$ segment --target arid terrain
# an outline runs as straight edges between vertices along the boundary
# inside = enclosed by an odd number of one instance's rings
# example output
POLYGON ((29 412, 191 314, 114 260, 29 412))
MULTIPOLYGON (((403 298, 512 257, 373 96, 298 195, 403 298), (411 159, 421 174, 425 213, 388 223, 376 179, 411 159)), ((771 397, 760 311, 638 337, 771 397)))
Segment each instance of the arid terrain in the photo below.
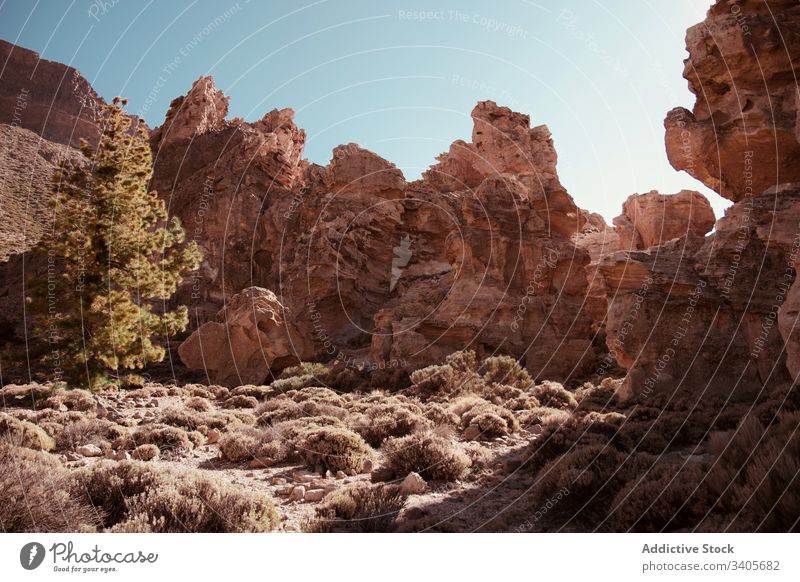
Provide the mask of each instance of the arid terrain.
POLYGON ((353 143, 336 147, 327 166, 303 158, 306 137, 291 109, 271 110, 255 123, 228 116, 229 98, 205 75, 173 101, 161 126, 146 129, 153 160, 151 185, 202 252, 202 263, 159 308, 189 307, 190 328, 167 343, 167 358, 94 393, 62 382, 60 354, 31 326, 27 286, 32 278, 48 281, 55 263, 36 245, 51 224, 49 181, 54 168, 86 166, 78 141, 98 141, 97 112, 105 103, 77 70, 0 40, 0 57, 7 63, 0 86, 0 345, 0 527, 5 531, 218 532, 302 531, 309 532, 798 531, 800 527, 799 283, 795 275, 800 251, 800 95, 797 84, 800 49, 800 6, 795 0, 741 1, 715 0, 703 21, 687 31, 684 76, 697 100, 692 110, 677 107, 665 115, 665 145, 669 161, 732 203, 721 218, 699 191, 632 193, 612 223, 576 204, 559 179, 554 139, 546 125, 532 125, 530 116, 488 100, 474 105, 471 141, 456 140, 418 180, 409 181, 393 163, 353 143))

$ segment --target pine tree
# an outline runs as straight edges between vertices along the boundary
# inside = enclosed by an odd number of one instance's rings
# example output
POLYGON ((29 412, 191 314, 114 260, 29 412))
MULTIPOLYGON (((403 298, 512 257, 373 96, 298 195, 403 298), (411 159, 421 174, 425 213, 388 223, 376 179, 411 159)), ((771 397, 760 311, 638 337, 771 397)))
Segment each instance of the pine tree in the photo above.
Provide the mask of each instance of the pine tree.
POLYGON ((88 166, 59 170, 54 177, 52 228, 48 228, 37 249, 48 256, 54 265, 46 280, 40 277, 29 281, 30 302, 36 325, 57 355, 65 380, 74 385, 96 387, 105 381, 107 372, 142 367, 150 362, 162 361, 165 349, 153 341, 156 336, 169 336, 185 329, 188 322, 188 308, 182 306, 173 311, 157 311, 175 291, 184 273, 199 268, 200 253, 196 243, 184 244, 185 234, 178 218, 168 219, 164 202, 148 186, 152 173, 152 158, 146 131, 142 125, 132 131, 131 120, 124 112, 125 100, 117 99, 102 109, 100 141, 95 149, 84 141, 80 147, 89 161, 88 166))

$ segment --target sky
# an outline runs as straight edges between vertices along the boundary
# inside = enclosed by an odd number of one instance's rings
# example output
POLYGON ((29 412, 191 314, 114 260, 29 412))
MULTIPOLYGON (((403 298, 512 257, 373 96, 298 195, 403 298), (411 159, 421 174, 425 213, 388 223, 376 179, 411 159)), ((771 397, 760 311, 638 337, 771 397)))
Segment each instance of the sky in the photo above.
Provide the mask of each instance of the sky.
POLYGON ((230 114, 254 121, 273 108, 293 107, 296 123, 307 131, 306 158, 325 165, 337 144, 356 142, 395 163, 409 180, 418 177, 455 139, 471 139, 470 112, 477 101, 489 99, 530 115, 532 125, 548 124, 559 156, 558 168, 561 181, 581 207, 613 219, 628 195, 656 190, 667 194, 690 188, 706 194, 719 217, 729 203, 686 174, 672 169, 665 154, 663 118, 675 106, 691 107, 695 100, 682 76, 686 28, 701 21, 712 0, 427 0, 373 1, 345 0, 0 0, 0 37, 77 68, 105 99, 121 94, 129 100, 128 110, 143 117, 152 128, 162 123, 171 99, 184 94, 198 77, 212 74, 219 89, 230 97, 230 114))

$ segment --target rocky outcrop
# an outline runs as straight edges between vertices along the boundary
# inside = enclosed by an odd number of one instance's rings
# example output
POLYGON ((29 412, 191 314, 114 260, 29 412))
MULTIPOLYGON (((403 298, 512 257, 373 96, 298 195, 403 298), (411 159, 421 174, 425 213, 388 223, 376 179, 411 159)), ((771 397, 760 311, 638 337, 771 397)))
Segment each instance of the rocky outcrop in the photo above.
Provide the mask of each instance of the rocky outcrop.
POLYGON ((180 359, 191 369, 205 370, 211 382, 223 385, 262 384, 270 374, 276 374, 282 369, 307 359, 313 355, 313 346, 307 339, 307 334, 300 331, 292 322, 286 311, 273 292, 259 287, 250 287, 231 297, 213 321, 203 324, 179 347, 180 359))
POLYGON ((203 321, 214 315, 225 298, 249 286, 277 288, 270 277, 274 248, 267 245, 262 217, 277 200, 293 198, 292 190, 301 187, 305 163, 301 158, 306 133, 294 125, 292 110, 271 111, 256 123, 247 123, 240 119, 226 120, 228 98, 215 88, 211 77, 197 79, 186 96, 173 101, 164 124, 152 132, 151 139, 154 155, 154 173, 151 185, 167 202, 170 212, 181 219, 189 237, 200 245, 204 257, 200 270, 178 290, 176 301, 191 305, 195 320, 203 321))
POLYGON ((669 113, 665 121, 667 154, 675 169, 684 170, 726 198, 736 201, 765 192, 769 188, 784 183, 800 181, 800 145, 798 141, 798 114, 800 110, 796 81, 800 72, 796 55, 800 53, 800 5, 794 0, 719 0, 710 8, 706 21, 689 28, 685 43, 690 56, 685 62, 684 75, 697 99, 692 112, 678 107, 669 113))
POLYGON ((609 304, 607 330, 608 344, 618 362, 629 370, 622 388, 623 396, 645 399, 657 392, 682 399, 688 391, 695 399, 701 396, 738 399, 752 399, 766 388, 783 386, 789 381, 783 340, 778 330, 777 317, 795 276, 789 256, 792 243, 788 238, 791 227, 797 227, 796 215, 773 213, 774 194, 766 194, 735 204, 717 224, 715 234, 704 239, 692 233, 661 246, 642 251, 616 253, 601 260, 600 269, 607 287, 609 304))
POLYGON ((7 260, 9 256, 27 251, 39 240, 46 223, 52 185, 51 178, 55 169, 65 164, 81 164, 85 159, 80 152, 69 147, 43 140, 31 131, 11 125, 0 124, 0 146, 4 152, 0 159, 0 262, 7 260))
POLYGON ((708 200, 700 193, 688 190, 683 190, 677 194, 665 195, 654 191, 644 194, 634 194, 625 201, 622 214, 613 220, 621 249, 641 250, 660 245, 668 241, 685 236, 690 233, 703 236, 713 228, 715 220, 714 213, 708 200))
MULTIPOLYGON (((676 109, 667 116, 667 149, 673 166, 687 171, 735 203, 717 223, 713 235, 700 238, 708 223, 705 217, 684 236, 648 250, 614 253, 599 262, 608 297, 607 341, 618 362, 629 370, 622 389, 623 396, 644 399, 655 393, 676 398, 752 399, 790 386, 790 380, 800 372, 795 275, 800 238, 800 192, 797 182, 800 171, 800 144, 797 139, 797 109, 796 64, 789 60, 800 49, 800 6, 795 2, 731 2, 718 0, 709 11, 706 21, 690 29, 687 35, 688 58, 684 72, 697 99, 693 112, 676 109)), ((627 248, 642 248, 647 237, 637 227, 627 248)), ((630 212, 626 210, 621 230, 633 231, 629 226, 630 212)))
POLYGON ((0 75, 0 122, 29 130, 46 140, 60 144, 69 145, 77 148, 81 138, 95 142, 100 135, 94 119, 104 101, 98 96, 83 76, 74 68, 55 62, 43 59, 36 53, 0 39, 0 61, 3 65, 0 75))
POLYGON ((535 377, 566 380, 582 376, 598 356, 591 316, 585 303, 588 286, 585 268, 590 256, 570 239, 586 222, 586 214, 578 209, 557 178, 555 149, 546 126, 530 127, 529 117, 489 101, 479 103, 472 113, 474 124, 472 143, 456 142, 418 182, 410 183, 403 202, 403 223, 396 239, 396 279, 390 299, 375 317, 371 356, 375 362, 412 368, 439 361, 451 351, 470 347, 483 355, 502 353, 519 357, 535 377))

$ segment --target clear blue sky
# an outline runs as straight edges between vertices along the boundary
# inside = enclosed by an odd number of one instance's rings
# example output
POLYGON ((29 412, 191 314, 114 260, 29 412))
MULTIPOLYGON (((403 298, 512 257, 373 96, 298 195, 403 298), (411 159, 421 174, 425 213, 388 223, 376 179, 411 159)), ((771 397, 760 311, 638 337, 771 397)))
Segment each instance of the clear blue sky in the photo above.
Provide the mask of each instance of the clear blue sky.
POLYGON ((416 177, 456 138, 470 139, 470 112, 476 101, 488 98, 531 115, 533 125, 547 123, 555 138, 562 181, 580 206, 613 218, 628 194, 656 189, 667 194, 685 188, 699 189, 711 199, 718 217, 727 202, 684 173, 675 172, 667 162, 663 142, 663 119, 670 107, 693 104, 693 99, 682 76, 685 28, 702 20, 711 0, 509 0, 490 2, 443 0, 362 1, 348 0, 250 1, 208 0, 0 0, 0 37, 77 67, 103 97, 127 96, 131 112, 141 114, 153 128, 160 124, 171 99, 184 93, 198 76, 210 74, 231 100, 231 114, 255 121, 271 108, 292 107, 297 111, 296 122, 308 132, 307 158, 326 164, 335 145, 354 141, 396 163, 409 179, 416 177))

